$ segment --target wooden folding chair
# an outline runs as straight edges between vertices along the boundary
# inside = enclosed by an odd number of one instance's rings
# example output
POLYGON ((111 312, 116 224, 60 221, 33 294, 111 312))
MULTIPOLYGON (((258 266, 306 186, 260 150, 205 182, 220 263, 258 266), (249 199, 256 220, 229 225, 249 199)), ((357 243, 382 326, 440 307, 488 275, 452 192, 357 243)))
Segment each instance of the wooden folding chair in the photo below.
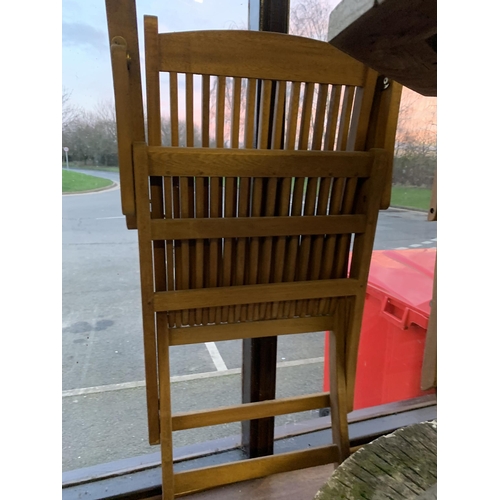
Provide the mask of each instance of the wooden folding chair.
MULTIPOLYGON (((157 18, 145 16, 145 48, 147 99, 147 144, 141 137, 136 76, 131 79, 129 41, 116 33, 117 21, 110 20, 110 32, 119 138, 127 181, 126 196, 129 226, 138 228, 150 442, 161 444, 164 499, 202 489, 290 470, 343 461, 350 453, 346 414, 352 407, 353 385, 363 306, 377 218, 387 180, 390 154, 382 149, 365 150, 380 134, 371 117, 377 74, 326 43, 284 34, 243 31, 207 31, 158 34, 157 18), (169 346, 320 331, 330 330, 330 392, 180 414, 171 412, 169 346), (192 471, 173 473, 172 431, 262 418, 326 407, 331 409, 333 445, 259 458, 192 471), (160 72, 169 73, 170 147, 162 144, 160 94, 160 72), (180 130, 180 106, 185 109, 185 129, 180 130), (197 125, 201 127, 201 138, 194 136, 197 125)), ((135 11, 117 12, 108 1, 108 22, 114 14, 130 28, 135 21, 135 11)))

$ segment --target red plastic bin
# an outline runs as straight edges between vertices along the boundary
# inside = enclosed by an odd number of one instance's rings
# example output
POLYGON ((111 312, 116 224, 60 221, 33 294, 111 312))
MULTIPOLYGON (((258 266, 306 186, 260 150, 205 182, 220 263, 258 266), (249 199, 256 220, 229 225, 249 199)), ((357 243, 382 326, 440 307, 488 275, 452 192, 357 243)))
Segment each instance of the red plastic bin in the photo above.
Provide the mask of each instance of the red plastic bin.
MULTIPOLYGON (((424 349, 432 296, 433 279, 436 256, 436 249, 409 249, 373 251, 368 281, 359 346, 354 398, 354 410, 409 399, 434 392, 433 390, 421 391, 420 382, 424 349)), ((329 391, 328 354, 329 350, 329 334, 325 331, 325 353, 324 390, 329 391)))

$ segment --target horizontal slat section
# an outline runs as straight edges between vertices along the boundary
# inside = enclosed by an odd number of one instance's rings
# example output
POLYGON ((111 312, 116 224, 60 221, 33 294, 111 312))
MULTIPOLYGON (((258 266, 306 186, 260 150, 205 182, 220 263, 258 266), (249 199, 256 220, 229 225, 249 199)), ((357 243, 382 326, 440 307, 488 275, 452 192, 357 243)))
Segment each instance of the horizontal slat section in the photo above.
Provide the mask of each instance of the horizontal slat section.
POLYGON ((172 418, 173 431, 176 431, 242 421, 287 414, 329 407, 330 403, 329 393, 325 392, 303 396, 285 398, 276 400, 271 400, 226 407, 210 410, 191 412, 174 415, 172 418))
POLYGON ((170 345, 184 345, 209 342, 213 342, 249 338, 259 338, 271 336, 295 334, 324 331, 332 329, 332 317, 323 316, 323 317, 280 319, 265 321, 246 322, 230 324, 188 327, 190 328, 174 328, 169 330, 170 345))
POLYGON ((241 481, 263 477, 279 473, 323 465, 338 461, 338 448, 334 444, 305 450, 262 457, 189 471, 179 472, 174 475, 175 494, 178 495, 241 481))
POLYGON ((365 177, 369 177, 374 159, 374 155, 369 152, 298 151, 288 150, 254 150, 209 148, 148 147, 149 175, 154 176, 232 177, 365 177))
POLYGON ((332 83, 350 85, 362 85, 365 71, 364 65, 325 42, 296 36, 243 30, 212 30, 206 31, 167 33, 159 35, 159 49, 160 55, 159 70, 226 76, 293 81, 311 81, 312 75, 316 83, 332 83))
POLYGON ((169 240, 222 238, 305 235, 325 235, 355 233, 364 233, 367 218, 363 215, 333 215, 331 216, 263 217, 229 218, 194 218, 162 220, 151 220, 152 240, 169 240))
POLYGON ((160 292, 156 292, 153 299, 155 312, 182 310, 186 309, 234 305, 307 299, 358 295, 363 292, 363 283, 354 279, 342 278, 344 279, 302 281, 296 282, 235 286, 160 292))

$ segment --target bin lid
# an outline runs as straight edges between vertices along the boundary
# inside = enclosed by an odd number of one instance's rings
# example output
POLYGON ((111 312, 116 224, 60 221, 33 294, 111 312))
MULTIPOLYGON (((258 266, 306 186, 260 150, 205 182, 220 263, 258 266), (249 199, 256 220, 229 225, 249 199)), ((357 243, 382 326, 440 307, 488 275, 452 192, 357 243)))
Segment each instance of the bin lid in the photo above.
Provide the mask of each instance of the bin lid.
POLYGON ((436 257, 436 248, 428 249, 385 250, 373 251, 368 280, 367 293, 374 290, 382 292, 391 298, 401 301, 409 308, 417 311, 428 317, 430 313, 430 302, 432 298, 433 281, 436 257))

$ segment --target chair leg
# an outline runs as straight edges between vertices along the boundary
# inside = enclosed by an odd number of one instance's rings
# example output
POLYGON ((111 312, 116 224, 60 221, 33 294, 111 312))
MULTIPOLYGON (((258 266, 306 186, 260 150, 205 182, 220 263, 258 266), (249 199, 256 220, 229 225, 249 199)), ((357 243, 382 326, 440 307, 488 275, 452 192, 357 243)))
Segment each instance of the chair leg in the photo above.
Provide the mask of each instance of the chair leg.
POLYGON ((350 454, 347 414, 348 410, 346 385, 345 364, 345 334, 349 316, 346 311, 343 303, 343 299, 339 299, 335 315, 334 330, 329 332, 329 354, 330 410, 332 426, 332 431, 333 443, 338 446, 339 452, 339 463, 343 462, 350 454))
POLYGON ((174 500, 174 495, 173 447, 172 438, 172 422, 170 380, 169 355, 169 342, 168 321, 166 313, 159 313, 157 317, 158 331, 158 360, 159 382, 160 432, 161 458, 162 480, 162 500, 174 500))

